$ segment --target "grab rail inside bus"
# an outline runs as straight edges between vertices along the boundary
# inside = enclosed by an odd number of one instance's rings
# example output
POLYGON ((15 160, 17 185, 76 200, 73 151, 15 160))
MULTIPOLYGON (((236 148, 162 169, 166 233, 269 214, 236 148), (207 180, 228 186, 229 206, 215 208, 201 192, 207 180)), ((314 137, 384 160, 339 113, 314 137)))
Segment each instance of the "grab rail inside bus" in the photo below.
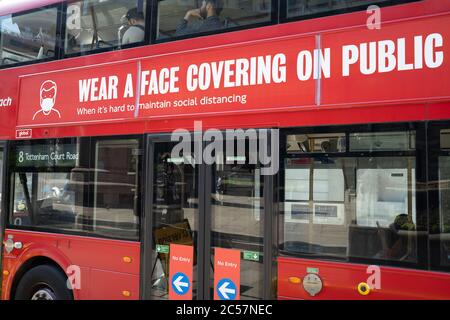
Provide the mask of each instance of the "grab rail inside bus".
POLYGON ((2 59, 2 65, 4 64, 8 64, 5 62, 10 61, 13 63, 18 63, 22 61, 20 61, 12 58, 6 57, 2 59))

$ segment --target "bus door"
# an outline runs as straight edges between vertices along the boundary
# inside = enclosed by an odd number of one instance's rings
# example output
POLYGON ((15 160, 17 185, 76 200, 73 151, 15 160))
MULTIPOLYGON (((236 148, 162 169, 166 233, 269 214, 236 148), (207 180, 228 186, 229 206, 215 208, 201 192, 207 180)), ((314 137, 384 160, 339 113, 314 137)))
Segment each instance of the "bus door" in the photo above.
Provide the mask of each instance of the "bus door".
POLYGON ((272 231, 274 227, 271 200, 273 196, 273 169, 276 174, 277 164, 271 165, 270 160, 264 159, 264 168, 261 163, 261 154, 271 149, 258 150, 263 146, 270 149, 271 139, 270 130, 252 130, 242 139, 235 135, 226 135, 225 131, 216 131, 212 139, 197 133, 189 134, 182 145, 181 139, 171 143, 170 135, 148 136, 147 169, 146 212, 143 226, 142 297, 146 299, 205 299, 228 300, 273 298, 273 286, 272 231))

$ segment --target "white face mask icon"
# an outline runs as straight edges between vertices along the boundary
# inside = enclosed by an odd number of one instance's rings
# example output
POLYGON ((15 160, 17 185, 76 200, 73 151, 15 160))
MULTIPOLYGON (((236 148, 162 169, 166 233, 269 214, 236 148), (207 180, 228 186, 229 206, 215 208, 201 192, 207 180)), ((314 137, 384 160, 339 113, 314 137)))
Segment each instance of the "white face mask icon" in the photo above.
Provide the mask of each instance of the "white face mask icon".
POLYGON ((33 120, 38 119, 39 116, 47 118, 51 118, 56 116, 61 119, 61 114, 55 107, 56 100, 57 94, 57 87, 56 83, 50 80, 46 80, 48 81, 43 82, 40 88, 39 95, 40 93, 40 109, 33 115, 33 120))
POLYGON ((41 101, 41 106, 42 110, 46 113, 50 112, 53 107, 55 103, 54 99, 50 98, 46 98, 41 101))

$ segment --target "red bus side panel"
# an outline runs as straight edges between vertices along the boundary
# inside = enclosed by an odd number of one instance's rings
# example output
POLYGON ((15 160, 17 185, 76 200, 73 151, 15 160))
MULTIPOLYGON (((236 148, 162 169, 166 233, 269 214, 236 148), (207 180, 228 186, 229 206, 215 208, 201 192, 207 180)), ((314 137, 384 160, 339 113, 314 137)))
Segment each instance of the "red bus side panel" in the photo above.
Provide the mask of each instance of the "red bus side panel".
POLYGON ((13 230, 6 230, 5 241, 12 235, 14 242, 21 242, 23 247, 19 250, 15 249, 10 253, 4 253, 3 270, 9 271, 9 275, 3 277, 2 299, 9 299, 14 279, 20 267, 29 260, 38 257, 46 257, 52 260, 72 276, 74 268, 79 267, 80 273, 79 283, 81 284, 79 289, 74 289, 74 299, 139 299, 140 243, 134 242, 65 235, 13 230))
POLYGON ((367 279, 375 273, 368 269, 369 265, 363 265, 347 263, 280 257, 278 261, 278 298, 283 299, 308 299, 321 300, 344 299, 364 300, 409 299, 450 299, 450 279, 447 274, 435 272, 387 267, 380 267, 379 289, 371 289, 368 295, 363 295, 358 292, 358 285, 362 282, 372 282, 367 279), (318 272, 323 284, 322 291, 311 297, 303 288, 303 280, 306 274, 313 270, 318 272))

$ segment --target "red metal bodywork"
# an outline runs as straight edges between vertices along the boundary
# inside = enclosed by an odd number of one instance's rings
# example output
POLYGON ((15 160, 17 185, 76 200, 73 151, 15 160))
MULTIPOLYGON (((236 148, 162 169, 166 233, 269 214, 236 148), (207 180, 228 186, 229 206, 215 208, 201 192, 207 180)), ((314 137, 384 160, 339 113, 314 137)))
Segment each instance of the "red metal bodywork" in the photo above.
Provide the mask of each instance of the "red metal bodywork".
MULTIPOLYGON (((286 110, 243 112, 218 116, 211 115, 175 117, 131 120, 109 123, 38 127, 33 129, 33 139, 62 137, 116 135, 169 132, 179 128, 193 129, 193 120, 201 120, 203 129, 218 128, 321 126, 331 125, 435 120, 450 119, 450 100, 436 101, 431 97, 427 100, 407 103, 383 98, 383 92, 379 92, 381 103, 369 103, 365 105, 297 108, 286 110)), ((24 248, 4 255, 3 268, 10 273, 3 280, 2 299, 9 299, 12 282, 21 265, 32 257, 43 256, 54 260, 64 271, 70 265, 81 266, 83 274, 81 290, 74 290, 75 299, 125 299, 124 291, 130 292, 129 300, 139 298, 139 271, 140 243, 6 229, 5 240, 10 235, 24 244, 24 248), (123 257, 131 257, 131 263, 124 262, 123 257)), ((0 70, 0 97, 10 97, 16 102, 9 108, 0 109, 0 140, 14 140, 18 114, 19 76, 120 61, 130 59, 239 43, 300 34, 319 34, 323 31, 338 30, 343 31, 347 28, 366 24, 367 15, 364 11, 340 15, 215 35, 104 53, 0 70)), ((307 267, 317 267, 325 285, 324 289, 317 299, 361 299, 356 290, 357 283, 367 280, 366 265, 361 265, 279 257, 278 262, 278 296, 284 299, 305 299, 310 298, 299 284, 293 284, 288 281, 289 276, 303 278, 307 267)), ((450 278, 449 274, 413 270, 382 267, 382 290, 373 292, 362 299, 434 298, 450 298, 450 278)), ((382 19, 390 22, 426 16, 437 16, 450 12, 450 1, 425 0, 412 3, 383 8, 382 19)), ((26 10, 43 4, 49 4, 57 1, 29 1, 21 9, 26 10)), ((17 6, 0 6, 0 15, 19 11, 17 6)), ((389 83, 385 85, 402 90, 402 83, 389 83)), ((418 79, 418 90, 420 90, 420 79, 418 79)))
POLYGON ((380 267, 380 273, 381 277, 380 288, 371 290, 368 295, 361 295, 358 291, 358 286, 362 281, 367 283, 371 272, 367 272, 367 265, 303 259, 280 257, 278 261, 278 295, 279 299, 341 300, 346 299, 363 300, 424 299, 450 299, 450 278, 448 274, 444 273, 388 267, 380 267), (301 283, 293 283, 288 280, 293 277, 303 279, 307 272, 307 268, 316 268, 323 284, 323 290, 313 298, 304 290, 301 283))
POLYGON ((47 257, 56 262, 66 273, 70 265, 78 266, 81 270, 80 289, 73 290, 75 299, 139 299, 139 278, 140 246, 139 242, 130 242, 86 237, 15 230, 7 230, 6 235, 13 236, 14 242, 23 242, 23 248, 19 250, 15 249, 10 253, 4 253, 3 269, 10 271, 10 276, 3 278, 2 299, 9 299, 14 276, 25 262, 35 257, 47 257), (125 262, 124 257, 130 258, 131 262, 125 262), (130 295, 124 295, 123 291, 128 291, 130 295))

